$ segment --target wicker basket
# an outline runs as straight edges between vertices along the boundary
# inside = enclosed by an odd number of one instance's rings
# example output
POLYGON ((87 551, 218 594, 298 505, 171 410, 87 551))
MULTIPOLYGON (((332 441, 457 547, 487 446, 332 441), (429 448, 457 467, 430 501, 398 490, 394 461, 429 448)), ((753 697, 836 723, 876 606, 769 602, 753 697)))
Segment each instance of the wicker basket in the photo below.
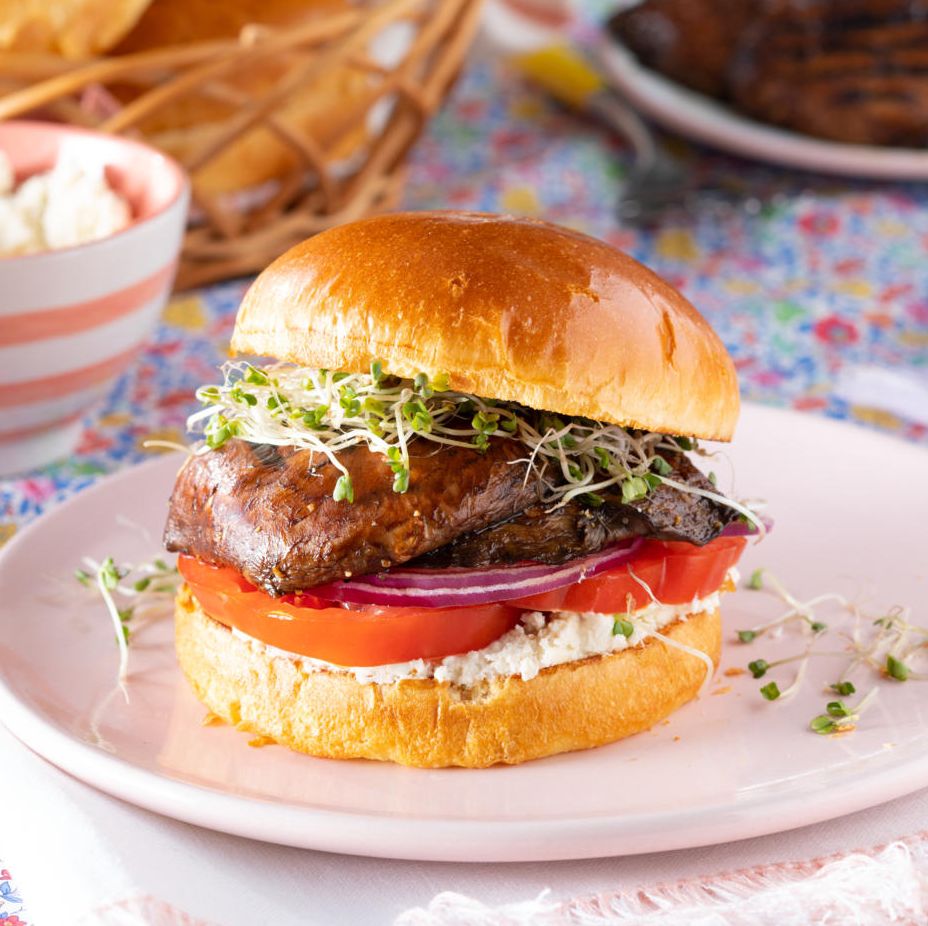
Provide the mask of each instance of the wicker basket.
POLYGON ((109 132, 145 137, 141 127, 167 108, 186 105, 191 99, 223 101, 229 113, 180 158, 193 178, 193 208, 178 279, 179 289, 256 271, 293 244, 329 226, 394 207, 401 189, 404 157, 453 82, 476 29, 480 0, 388 0, 373 2, 291 28, 249 27, 235 40, 202 42, 77 63, 45 55, 0 53, 0 120, 36 113, 109 132), (279 147, 286 147, 290 166, 258 189, 216 192, 202 181, 211 164, 245 136, 258 131, 272 134, 279 147), (322 133, 297 131, 280 116, 285 107, 313 92, 338 68, 363 76, 364 89, 334 109, 322 133), (262 66, 276 68, 274 82, 259 93, 242 94, 241 74, 262 66), (388 29, 406 36, 388 64, 372 50, 388 29), (120 106, 87 106, 89 95, 112 102, 126 85, 135 89, 130 101, 120 106))

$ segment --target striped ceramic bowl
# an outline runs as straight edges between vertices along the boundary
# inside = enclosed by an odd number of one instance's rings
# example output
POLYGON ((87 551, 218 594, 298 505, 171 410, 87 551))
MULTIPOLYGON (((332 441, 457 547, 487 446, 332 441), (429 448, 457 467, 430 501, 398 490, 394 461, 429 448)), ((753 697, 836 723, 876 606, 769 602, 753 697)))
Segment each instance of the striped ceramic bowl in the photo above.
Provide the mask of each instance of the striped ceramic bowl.
POLYGON ((79 442, 83 420, 133 360, 153 330, 170 291, 184 231, 189 195, 187 177, 176 163, 154 149, 134 141, 51 123, 17 121, 0 123, 0 149, 7 153, 18 180, 52 168, 64 144, 71 155, 90 164, 104 164, 109 185, 129 201, 134 219, 125 230, 87 244, 25 256, 0 257, 0 475, 25 471, 67 456, 79 442))

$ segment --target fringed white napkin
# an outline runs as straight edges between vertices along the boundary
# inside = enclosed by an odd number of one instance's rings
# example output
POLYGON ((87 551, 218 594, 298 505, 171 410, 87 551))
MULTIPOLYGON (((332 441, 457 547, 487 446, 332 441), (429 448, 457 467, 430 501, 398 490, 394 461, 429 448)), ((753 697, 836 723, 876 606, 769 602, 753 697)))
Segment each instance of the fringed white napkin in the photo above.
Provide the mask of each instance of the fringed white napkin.
POLYGON ((928 923, 928 834, 908 840, 896 842, 873 854, 855 853, 823 862, 763 866, 713 877, 627 892, 620 891, 564 902, 555 902, 547 892, 532 900, 491 908, 471 898, 448 892, 437 895, 426 909, 414 908, 399 916, 395 926, 607 926, 633 923, 637 926, 809 926, 813 924, 837 924, 859 926, 887 926, 891 924, 911 925, 928 923))

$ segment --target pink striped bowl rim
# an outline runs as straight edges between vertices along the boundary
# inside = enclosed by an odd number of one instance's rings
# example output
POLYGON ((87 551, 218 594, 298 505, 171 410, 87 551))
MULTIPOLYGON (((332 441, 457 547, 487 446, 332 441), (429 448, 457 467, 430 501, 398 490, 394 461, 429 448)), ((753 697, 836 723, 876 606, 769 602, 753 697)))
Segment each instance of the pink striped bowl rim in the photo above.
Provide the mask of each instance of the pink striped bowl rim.
POLYGON ((48 437, 50 431, 60 431, 72 444, 79 432, 78 422, 108 390, 137 354, 153 330, 171 290, 184 231, 190 190, 184 171, 171 159, 139 142, 56 124, 15 121, 0 124, 0 147, 9 157, 19 179, 52 167, 63 144, 90 163, 104 163, 109 183, 131 202, 134 222, 120 233, 84 245, 20 257, 0 258, 0 431, 0 472, 32 468, 72 449, 48 437))

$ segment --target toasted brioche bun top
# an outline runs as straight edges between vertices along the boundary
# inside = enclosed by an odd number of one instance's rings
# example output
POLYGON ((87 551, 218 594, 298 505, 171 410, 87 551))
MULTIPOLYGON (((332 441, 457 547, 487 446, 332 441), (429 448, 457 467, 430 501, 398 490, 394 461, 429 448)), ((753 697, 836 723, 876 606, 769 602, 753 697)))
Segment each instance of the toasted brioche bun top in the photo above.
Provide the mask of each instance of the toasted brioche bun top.
POLYGON ((446 374, 453 389, 549 411, 665 433, 729 440, 739 413, 738 381, 730 356, 707 322, 679 292, 637 261, 599 240, 541 221, 480 213, 422 212, 384 215, 333 228, 297 245, 271 264, 252 284, 239 310, 232 342, 234 351, 267 356, 308 366, 365 373, 376 358, 389 373, 405 377, 446 374))

